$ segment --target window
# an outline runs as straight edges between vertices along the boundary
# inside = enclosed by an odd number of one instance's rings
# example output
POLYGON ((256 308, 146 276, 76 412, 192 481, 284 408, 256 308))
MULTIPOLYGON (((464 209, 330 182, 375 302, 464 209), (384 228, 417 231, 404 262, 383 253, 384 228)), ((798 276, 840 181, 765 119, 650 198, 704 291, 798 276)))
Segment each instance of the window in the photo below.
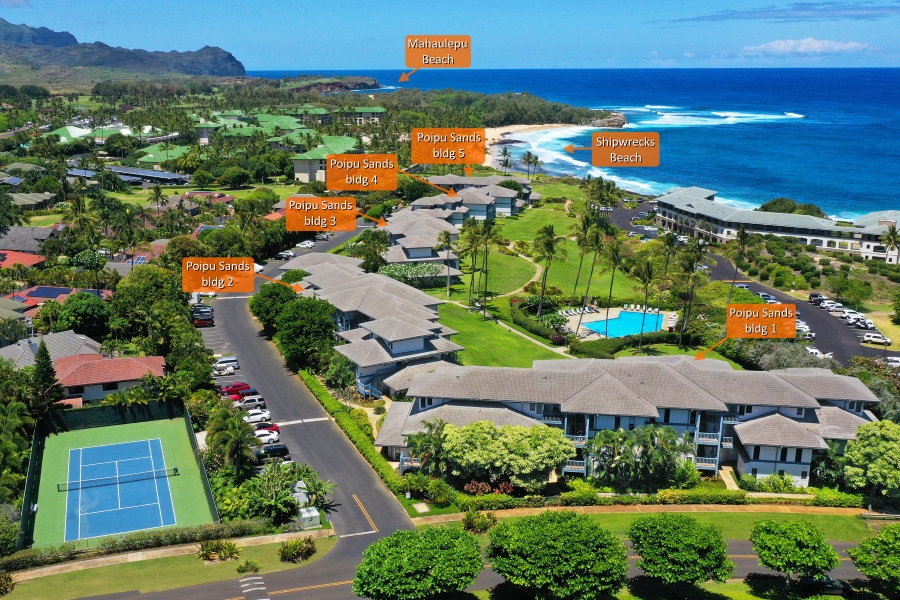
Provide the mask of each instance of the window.
POLYGON ((803 417, 805 412, 805 409, 801 408, 797 408, 796 411, 796 415, 799 417, 803 417))
POLYGON ((118 390, 118 382, 112 382, 110 383, 104 383, 102 386, 103 391, 114 391, 118 390))
POLYGON ((635 424, 632 420, 631 422, 629 422, 628 430, 630 431, 635 429, 635 424))
POLYGON ((742 416, 745 414, 745 406, 743 405, 739 405, 738 408, 738 414, 742 416))
POLYGON ((788 460, 787 459, 788 448, 781 448, 780 456, 779 460, 783 462, 788 460))
POLYGON ((614 420, 614 430, 618 430, 621 426, 621 417, 616 416, 614 420))
POLYGON ((757 468, 753 468, 751 471, 751 475, 755 478, 756 478, 758 473, 758 469, 757 468))
POLYGON ((433 405, 433 398, 426 398, 422 397, 424 398, 420 398, 420 408, 424 408, 429 407, 433 405))
POLYGON ((798 462, 798 463, 802 462, 802 457, 803 451, 799 448, 795 450, 795 457, 794 462, 798 462))
POLYGON ((68 389, 68 395, 83 394, 84 392, 84 386, 70 386, 68 389))
POLYGON ((752 456, 753 460, 759 460, 760 456, 760 447, 758 446, 754 446, 753 449, 753 454, 752 456))
POLYGON ((806 471, 802 471, 801 474, 801 479, 805 480, 806 479, 808 478, 808 472, 806 471))
POLYGON ((785 475, 785 471, 783 470, 779 470, 778 474, 779 476, 783 476, 785 475))
POLYGON ((738 414, 740 415, 751 414, 752 412, 752 405, 740 405, 738 408, 738 414))
POLYGON ((530 411, 534 413, 541 414, 543 411, 543 405, 539 403, 530 403, 529 406, 530 411))
POLYGON ((670 409, 664 409, 663 414, 663 423, 669 423, 670 421, 670 416, 671 412, 670 409))

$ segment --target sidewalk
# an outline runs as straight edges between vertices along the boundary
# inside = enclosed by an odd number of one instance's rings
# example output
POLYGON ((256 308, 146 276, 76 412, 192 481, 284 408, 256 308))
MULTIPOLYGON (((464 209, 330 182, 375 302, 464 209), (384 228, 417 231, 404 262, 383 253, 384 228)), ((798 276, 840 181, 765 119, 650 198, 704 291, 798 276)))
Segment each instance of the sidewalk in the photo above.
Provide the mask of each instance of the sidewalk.
MULTIPOLYGON (((863 514, 863 509, 855 508, 814 507, 791 505, 615 505, 608 506, 564 507, 558 506, 538 508, 526 508, 492 511, 498 519, 516 517, 532 516, 547 511, 567 510, 582 514, 625 513, 693 512, 701 513, 775 513, 798 514, 820 514, 850 516, 858 516, 863 514)), ((415 526, 443 524, 463 520, 464 513, 448 514, 411 518, 415 526)))

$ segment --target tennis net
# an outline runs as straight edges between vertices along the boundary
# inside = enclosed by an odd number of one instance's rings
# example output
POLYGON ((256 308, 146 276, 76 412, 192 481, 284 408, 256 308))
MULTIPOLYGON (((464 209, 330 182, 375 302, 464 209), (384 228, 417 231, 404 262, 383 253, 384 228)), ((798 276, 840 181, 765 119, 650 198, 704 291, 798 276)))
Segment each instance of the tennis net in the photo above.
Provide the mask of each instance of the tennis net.
POLYGON ((131 474, 126 474, 102 478, 63 482, 57 484, 58 492, 62 492, 111 485, 117 485, 130 482, 176 476, 179 474, 178 467, 148 471, 131 474))

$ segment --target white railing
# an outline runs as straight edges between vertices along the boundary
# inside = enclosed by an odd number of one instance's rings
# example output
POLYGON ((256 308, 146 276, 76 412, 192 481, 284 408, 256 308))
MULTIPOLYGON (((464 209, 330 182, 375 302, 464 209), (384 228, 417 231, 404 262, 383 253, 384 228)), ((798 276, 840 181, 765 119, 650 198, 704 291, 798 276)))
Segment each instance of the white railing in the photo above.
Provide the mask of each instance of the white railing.
POLYGON ((584 445, 588 439, 586 435, 565 435, 570 440, 576 445, 584 445))
POLYGON ((703 443, 718 443, 718 433, 703 433, 698 433, 697 438, 698 442, 703 443))
POLYGON ((695 457, 695 465, 699 468, 715 468, 717 463, 716 458, 712 457, 695 457))
POLYGON ((585 461, 581 460, 582 461, 574 460, 568 460, 565 466, 565 470, 584 470, 585 465, 585 461))
POLYGON ((733 448, 733 438, 731 437, 723 437, 722 440, 722 447, 725 448, 733 448))
POLYGON ((542 415, 541 418, 543 423, 556 424, 563 424, 563 415, 556 413, 548 413, 542 415))

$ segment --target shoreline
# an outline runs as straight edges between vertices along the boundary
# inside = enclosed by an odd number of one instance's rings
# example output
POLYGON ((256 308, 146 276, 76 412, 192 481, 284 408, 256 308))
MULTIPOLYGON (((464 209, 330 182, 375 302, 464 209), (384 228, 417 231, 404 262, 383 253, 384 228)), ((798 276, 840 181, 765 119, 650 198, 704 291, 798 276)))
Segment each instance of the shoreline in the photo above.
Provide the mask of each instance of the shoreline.
POLYGON ((493 156, 489 148, 494 145, 505 136, 520 133, 529 133, 533 132, 566 128, 579 127, 578 125, 572 124, 553 123, 551 124, 543 124, 531 125, 517 124, 500 127, 485 128, 485 142, 486 152, 483 166, 494 166, 493 156))

